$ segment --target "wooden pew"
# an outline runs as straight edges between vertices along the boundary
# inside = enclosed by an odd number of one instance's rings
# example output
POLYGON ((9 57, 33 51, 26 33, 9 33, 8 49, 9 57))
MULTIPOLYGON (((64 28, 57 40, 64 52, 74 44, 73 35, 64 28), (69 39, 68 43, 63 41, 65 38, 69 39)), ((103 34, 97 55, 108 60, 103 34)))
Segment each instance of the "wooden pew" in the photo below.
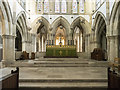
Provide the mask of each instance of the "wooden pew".
POLYGON ((110 67, 108 69, 108 87, 109 89, 114 88, 118 88, 116 89, 120 90, 120 58, 115 58, 113 62, 110 62, 110 67))
POLYGON ((110 70, 110 66, 108 69, 108 89, 112 88, 116 88, 120 89, 120 75, 113 70, 114 71, 110 70))
POLYGON ((1 81, 2 79, 1 84, 2 82, 2 90, 6 90, 9 89, 14 90, 18 90, 19 86, 19 69, 18 66, 16 71, 13 71, 12 69, 11 74, 8 75, 3 77, 2 77, 1 81))

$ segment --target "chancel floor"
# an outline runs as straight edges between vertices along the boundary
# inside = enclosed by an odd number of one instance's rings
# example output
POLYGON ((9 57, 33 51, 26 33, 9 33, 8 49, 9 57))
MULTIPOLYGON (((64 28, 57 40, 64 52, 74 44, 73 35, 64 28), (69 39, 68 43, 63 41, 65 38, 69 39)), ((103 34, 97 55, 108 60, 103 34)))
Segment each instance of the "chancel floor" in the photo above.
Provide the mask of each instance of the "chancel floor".
POLYGON ((50 58, 48 59, 40 58, 36 60, 32 60, 18 61, 11 67, 9 68, 14 68, 14 66, 19 66, 20 70, 19 80, 19 84, 20 88, 30 87, 33 88, 37 87, 42 88, 50 87, 51 88, 55 88, 66 87, 71 88, 69 87, 89 88, 107 88, 107 68, 108 62, 104 61, 99 61, 91 60, 80 58, 76 59, 78 58, 69 59, 71 58, 65 59, 56 59, 50 58))

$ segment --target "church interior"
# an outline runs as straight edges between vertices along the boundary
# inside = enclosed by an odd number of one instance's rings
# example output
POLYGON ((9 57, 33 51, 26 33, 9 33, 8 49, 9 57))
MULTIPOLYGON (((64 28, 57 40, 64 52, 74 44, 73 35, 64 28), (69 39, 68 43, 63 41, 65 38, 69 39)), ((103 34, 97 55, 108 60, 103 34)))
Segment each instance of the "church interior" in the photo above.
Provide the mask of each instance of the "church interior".
POLYGON ((25 88, 25 90, 30 90, 57 89, 70 89, 77 89, 82 90, 83 88, 89 90, 108 90, 112 88, 120 89, 120 27, 120 0, 0 0, 0 89, 12 89, 21 90, 25 88))

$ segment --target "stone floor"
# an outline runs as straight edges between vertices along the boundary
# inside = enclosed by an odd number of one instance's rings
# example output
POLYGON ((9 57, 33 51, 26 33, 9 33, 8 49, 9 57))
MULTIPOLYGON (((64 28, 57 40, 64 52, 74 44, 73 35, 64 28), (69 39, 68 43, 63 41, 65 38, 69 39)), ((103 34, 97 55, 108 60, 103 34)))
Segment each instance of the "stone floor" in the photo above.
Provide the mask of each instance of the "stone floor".
POLYGON ((95 87, 100 88, 98 87, 107 88, 107 62, 103 61, 99 61, 99 62, 94 60, 82 59, 78 58, 80 59, 43 59, 43 58, 41 59, 33 60, 17 61, 13 66, 9 67, 10 70, 15 68, 15 67, 19 66, 20 70, 20 74, 19 76, 20 80, 19 85, 21 88, 24 87, 44 87, 42 88, 49 87, 59 87, 57 88, 64 87, 95 87), (64 66, 64 63, 66 63, 67 67, 64 66), (58 67, 56 67, 56 65, 61 65, 58 67), (78 64, 79 62, 79 66, 78 64), (37 67, 36 65, 37 63, 37 67), (74 67, 73 65, 74 63, 74 67), (62 61, 59 61, 60 60, 62 61))
POLYGON ((104 67, 76 67, 78 68, 74 67, 76 68, 72 67, 56 67, 58 68, 54 67, 36 67, 38 68, 34 67, 35 68, 31 67, 20 67, 20 79, 54 79, 52 78, 61 79, 107 79, 107 69, 104 67))

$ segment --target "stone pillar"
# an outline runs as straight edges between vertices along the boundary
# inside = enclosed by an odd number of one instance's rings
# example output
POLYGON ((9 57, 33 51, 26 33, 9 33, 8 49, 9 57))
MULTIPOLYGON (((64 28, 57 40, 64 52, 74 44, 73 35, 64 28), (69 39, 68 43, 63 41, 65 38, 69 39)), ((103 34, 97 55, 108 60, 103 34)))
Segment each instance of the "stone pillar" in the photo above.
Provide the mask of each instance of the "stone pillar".
POLYGON ((28 48, 27 44, 28 45, 27 41, 23 41, 22 44, 22 51, 27 51, 27 46, 28 48))
POLYGON ((32 34, 32 52, 36 52, 36 35, 32 34))
POLYGON ((46 52, 46 40, 44 38, 43 43, 43 52, 46 52))
POLYGON ((107 37, 108 39, 108 59, 109 61, 113 61, 114 59, 118 57, 118 37, 116 36, 109 36, 107 37))
POLYGON ((27 47, 28 51, 27 51, 29 54, 29 58, 31 58, 32 48, 32 42, 30 41, 28 41, 28 47, 27 45, 28 49, 27 47))
POLYGON ((6 66, 10 66, 9 65, 14 63, 15 59, 15 36, 9 35, 5 35, 1 36, 3 37, 3 62, 6 66))
POLYGON ((39 52, 41 52, 41 39, 39 37, 39 52))
POLYGON ((42 38, 42 51, 43 53, 44 42, 43 35, 42 38))
POLYGON ((82 52, 82 35, 83 34, 79 33, 79 52, 82 52))
POLYGON ((45 53, 46 51, 46 39, 45 41, 45 53))
POLYGON ((78 32, 76 36, 77 38, 77 45, 76 43, 77 47, 77 52, 79 52, 79 34, 78 32))

